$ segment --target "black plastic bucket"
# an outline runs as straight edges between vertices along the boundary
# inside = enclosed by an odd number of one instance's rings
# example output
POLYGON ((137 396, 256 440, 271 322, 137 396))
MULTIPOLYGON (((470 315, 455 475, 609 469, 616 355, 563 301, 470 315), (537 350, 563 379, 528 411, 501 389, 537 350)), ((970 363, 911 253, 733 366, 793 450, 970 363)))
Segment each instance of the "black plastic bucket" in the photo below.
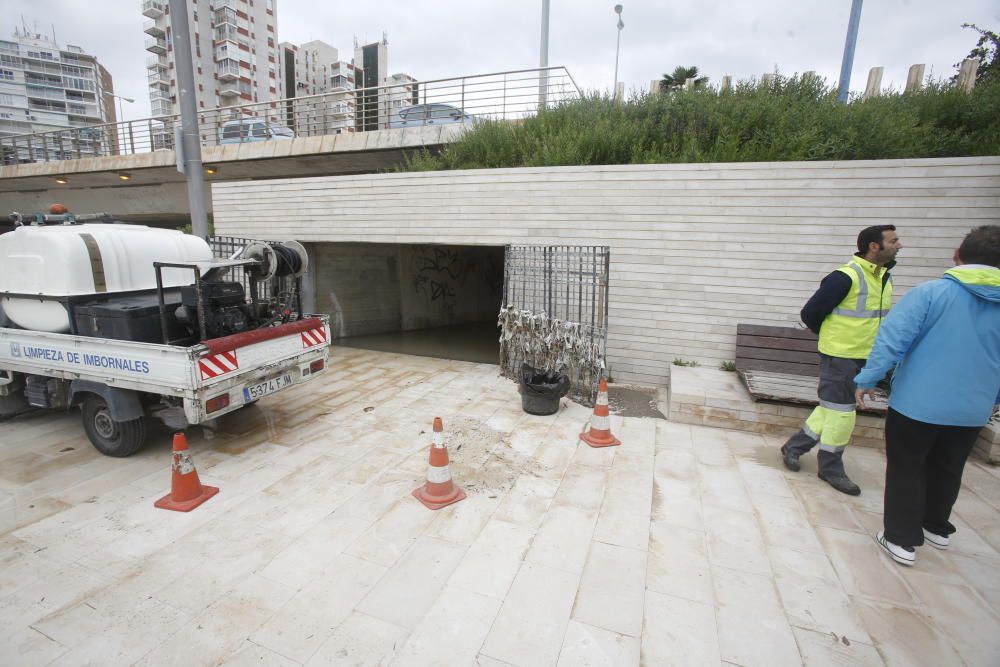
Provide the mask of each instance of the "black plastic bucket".
POLYGON ((558 412, 560 399, 567 394, 570 387, 569 377, 564 374, 554 373, 542 373, 527 365, 522 365, 521 380, 519 388, 522 398, 522 409, 527 413, 534 415, 550 415, 558 412))

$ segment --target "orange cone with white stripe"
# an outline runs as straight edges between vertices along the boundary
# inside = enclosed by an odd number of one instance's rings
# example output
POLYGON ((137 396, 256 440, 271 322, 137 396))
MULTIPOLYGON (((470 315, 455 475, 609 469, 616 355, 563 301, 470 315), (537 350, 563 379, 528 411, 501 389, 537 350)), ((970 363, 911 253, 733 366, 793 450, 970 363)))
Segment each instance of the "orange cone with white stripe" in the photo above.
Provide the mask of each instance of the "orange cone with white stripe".
POLYGON ((186 439, 183 433, 175 433, 173 440, 172 487, 171 492, 154 503, 154 507, 183 512, 189 512, 219 492, 218 487, 203 486, 190 456, 186 439))
POLYGON ((453 483, 449 467, 449 459, 447 449, 444 444, 442 419, 435 417, 433 424, 433 438, 430 450, 429 465, 425 484, 412 492, 413 496, 430 509, 436 510, 464 499, 467 497, 463 489, 453 483))
POLYGON ((604 447, 621 445, 620 441, 611 434, 610 421, 608 402, 608 391, 606 379, 602 377, 599 382, 598 396, 590 422, 590 427, 589 431, 582 433, 580 438, 592 447, 604 447))

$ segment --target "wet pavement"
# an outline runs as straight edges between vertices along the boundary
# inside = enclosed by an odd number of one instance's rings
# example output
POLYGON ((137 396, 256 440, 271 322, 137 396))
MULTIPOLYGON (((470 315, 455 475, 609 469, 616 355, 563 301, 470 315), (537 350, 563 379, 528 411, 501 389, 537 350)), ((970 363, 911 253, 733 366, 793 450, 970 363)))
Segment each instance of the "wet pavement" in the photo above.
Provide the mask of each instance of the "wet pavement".
POLYGON ((848 469, 865 490, 857 499, 840 495, 815 477, 815 457, 806 457, 800 474, 781 468, 774 437, 638 417, 611 417, 619 448, 592 449, 577 442, 590 410, 567 402, 550 418, 524 415, 515 384, 498 377, 495 366, 337 347, 329 371, 314 381, 222 419, 212 439, 191 428, 191 448, 203 482, 222 491, 189 515, 152 508, 169 487, 170 434, 159 428, 145 450, 126 460, 102 457, 86 442, 77 415, 36 414, 0 425, 0 665, 647 665, 997 665, 1000 656, 1000 471, 973 461, 967 468, 950 551, 920 548, 916 567, 906 570, 885 558, 870 537, 880 524, 884 455, 873 448, 848 451, 848 469), (455 480, 468 491, 468 499, 434 513, 409 495, 425 478, 431 419, 443 416, 455 480))

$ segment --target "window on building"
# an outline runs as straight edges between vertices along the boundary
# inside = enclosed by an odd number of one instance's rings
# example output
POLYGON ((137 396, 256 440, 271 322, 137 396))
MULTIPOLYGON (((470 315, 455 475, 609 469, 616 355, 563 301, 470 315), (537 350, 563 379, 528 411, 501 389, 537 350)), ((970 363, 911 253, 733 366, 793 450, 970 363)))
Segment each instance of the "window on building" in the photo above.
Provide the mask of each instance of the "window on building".
POLYGON ((13 96, 9 94, 0 94, 0 105, 9 105, 7 106, 13 105, 13 96))
POLYGON ((15 56, 9 55, 0 55, 0 65, 3 65, 13 67, 23 67, 21 58, 15 56))
POLYGON ((10 70, 0 69, 0 80, 14 80, 14 72, 10 70))

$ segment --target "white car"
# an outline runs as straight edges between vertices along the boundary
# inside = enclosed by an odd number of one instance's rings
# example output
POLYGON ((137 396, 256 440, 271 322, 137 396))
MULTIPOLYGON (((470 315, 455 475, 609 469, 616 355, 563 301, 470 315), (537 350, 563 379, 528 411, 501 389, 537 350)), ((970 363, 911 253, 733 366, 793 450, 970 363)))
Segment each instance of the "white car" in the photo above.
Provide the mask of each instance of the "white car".
POLYGON ((289 128, 283 125, 268 121, 262 118, 245 118, 225 122, 221 127, 219 144, 245 143, 250 142, 258 142, 272 140, 290 140, 295 138, 294 132, 289 128))

